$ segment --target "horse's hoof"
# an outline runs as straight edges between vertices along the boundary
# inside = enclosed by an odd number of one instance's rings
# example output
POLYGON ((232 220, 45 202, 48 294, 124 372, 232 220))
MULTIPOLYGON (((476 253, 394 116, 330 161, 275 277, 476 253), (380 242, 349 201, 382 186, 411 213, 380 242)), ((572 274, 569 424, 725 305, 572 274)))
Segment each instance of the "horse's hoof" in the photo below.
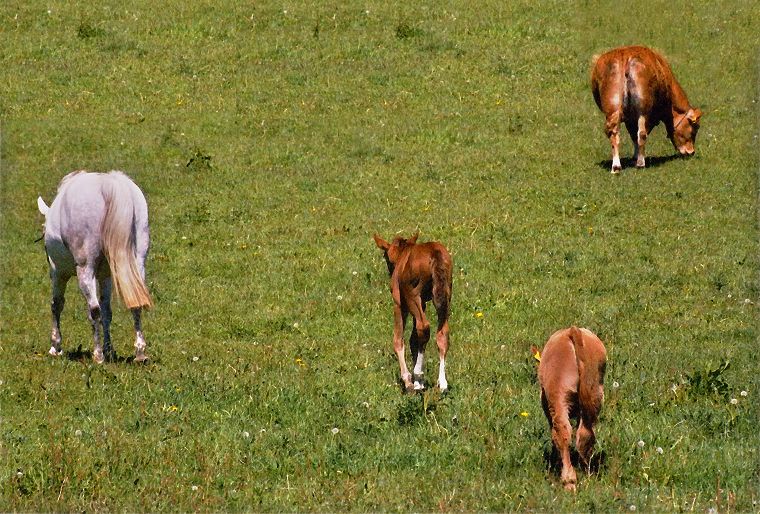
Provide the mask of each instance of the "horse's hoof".
POLYGON ((143 354, 139 354, 141 355, 136 355, 134 359, 134 363, 141 364, 145 364, 149 363, 150 359, 147 355, 143 354))
POLYGON ((51 356, 58 357, 64 354, 62 350, 55 350, 57 349, 53 346, 52 345, 48 352, 51 356))
POLYGON ((415 382, 413 386, 413 390, 416 391, 421 391, 425 389, 425 388, 424 384, 419 382, 415 382))
POLYGON ((102 352, 94 352, 93 355, 93 361, 97 364, 102 364, 105 362, 105 358, 102 352))

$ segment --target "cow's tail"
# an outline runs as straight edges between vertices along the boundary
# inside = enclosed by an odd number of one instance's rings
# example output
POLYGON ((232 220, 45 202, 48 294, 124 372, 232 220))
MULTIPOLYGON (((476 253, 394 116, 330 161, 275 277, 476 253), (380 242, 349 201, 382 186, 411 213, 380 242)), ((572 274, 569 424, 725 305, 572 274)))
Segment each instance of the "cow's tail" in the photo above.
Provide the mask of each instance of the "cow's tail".
POLYGON ((581 410, 584 416, 593 417, 589 421, 593 423, 601 408, 601 404, 603 396, 598 393, 603 381, 606 362, 597 362, 589 356, 583 340, 583 334, 579 328, 571 326, 569 335, 574 347, 579 375, 578 397, 581 410))
POLYGON ((436 250, 432 256, 433 300, 437 310, 440 325, 448 318, 450 310, 450 303, 452 291, 452 265, 450 257, 444 252, 440 250, 436 250))
POLYGON ((128 309, 152 307, 152 300, 137 262, 134 229, 135 210, 130 185, 124 176, 108 175, 103 182, 102 192, 105 200, 106 210, 101 233, 103 249, 110 267, 113 286, 116 292, 122 299, 128 309))

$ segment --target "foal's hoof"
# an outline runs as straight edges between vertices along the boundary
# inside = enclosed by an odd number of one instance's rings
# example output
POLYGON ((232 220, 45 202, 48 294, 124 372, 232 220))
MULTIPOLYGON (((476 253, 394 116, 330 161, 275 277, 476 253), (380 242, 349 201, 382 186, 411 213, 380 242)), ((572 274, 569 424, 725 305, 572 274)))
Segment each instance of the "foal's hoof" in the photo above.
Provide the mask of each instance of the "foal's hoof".
POLYGON ((424 383, 423 383, 416 381, 415 381, 413 385, 413 390, 416 391, 423 391, 425 388, 424 383))
POLYGON ((58 357, 64 354, 62 350, 55 350, 57 349, 53 346, 52 345, 48 352, 51 356, 58 357))
POLYGON ((136 355, 134 359, 134 363, 139 364, 148 364, 150 361, 150 357, 143 353, 143 354, 136 355))
POLYGON ((102 364, 105 362, 105 358, 103 352, 101 351, 96 351, 94 352, 93 353, 93 361, 97 364, 102 364))

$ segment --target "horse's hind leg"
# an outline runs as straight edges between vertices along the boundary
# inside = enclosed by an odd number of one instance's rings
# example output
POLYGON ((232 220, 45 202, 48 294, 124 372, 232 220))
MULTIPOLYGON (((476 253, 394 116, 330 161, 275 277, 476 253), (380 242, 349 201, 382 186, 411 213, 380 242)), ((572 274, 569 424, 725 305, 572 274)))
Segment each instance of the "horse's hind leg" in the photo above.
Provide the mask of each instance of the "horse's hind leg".
POLYGON ((424 305, 418 297, 409 308, 414 318, 414 327, 411 334, 410 343, 414 365, 413 371, 414 389, 419 390, 424 389, 424 357, 426 346, 430 336, 430 325, 425 315, 425 309, 424 305))
POLYGON ((115 353, 112 346, 110 332, 110 326, 112 319, 111 299, 112 283, 110 276, 98 280, 100 288, 100 303, 101 319, 103 331, 103 351, 106 359, 111 360, 115 359, 115 353))
POLYGON ((94 347, 93 352, 93 360, 100 365, 105 360, 101 343, 100 325, 101 319, 101 312, 100 305, 98 301, 95 273, 94 269, 90 266, 77 266, 77 275, 80 289, 88 305, 88 317, 92 326, 93 330, 94 347))
POLYGON ((141 322, 141 308, 136 308, 131 310, 133 316, 135 333, 136 333, 135 348, 135 362, 145 362, 150 358, 145 354, 145 349, 147 345, 142 331, 141 322))
POLYGON ((60 316, 63 310, 65 303, 65 298, 64 296, 67 282, 69 277, 61 277, 56 272, 51 270, 52 295, 51 306, 52 321, 51 338, 51 347, 48 353, 53 356, 59 356, 63 354, 61 346, 62 338, 60 327, 60 316))

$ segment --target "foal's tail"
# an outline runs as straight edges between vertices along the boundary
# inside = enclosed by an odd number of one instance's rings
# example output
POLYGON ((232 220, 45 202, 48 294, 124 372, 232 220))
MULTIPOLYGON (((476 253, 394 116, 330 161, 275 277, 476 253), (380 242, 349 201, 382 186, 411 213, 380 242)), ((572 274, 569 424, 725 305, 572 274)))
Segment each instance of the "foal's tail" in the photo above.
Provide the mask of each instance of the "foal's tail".
POLYGON ((575 326, 571 326, 569 336, 574 346, 579 376, 578 396, 582 416, 592 423, 595 422, 601 407, 603 396, 600 392, 603 380, 606 364, 605 360, 600 362, 589 353, 588 348, 584 344, 582 331, 575 326))
POLYGON ((109 264, 114 288, 129 309, 152 307, 152 300, 137 262, 135 238, 135 209, 130 185, 125 175, 107 175, 104 181, 102 190, 106 205, 106 211, 102 227, 102 240, 104 252, 109 264))
POLYGON ((452 290, 452 266, 451 259, 447 253, 438 249, 432 255, 433 301, 439 313, 439 323, 442 323, 441 318, 447 319, 449 313, 452 290))

